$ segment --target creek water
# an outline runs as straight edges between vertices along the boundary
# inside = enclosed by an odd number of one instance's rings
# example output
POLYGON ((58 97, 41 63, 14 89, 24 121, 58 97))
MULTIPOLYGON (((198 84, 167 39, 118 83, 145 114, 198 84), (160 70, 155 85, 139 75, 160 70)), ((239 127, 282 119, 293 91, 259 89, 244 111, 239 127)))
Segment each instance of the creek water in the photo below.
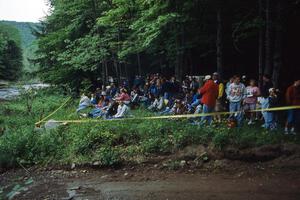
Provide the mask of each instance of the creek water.
POLYGON ((27 84, 19 86, 11 85, 6 84, 0 85, 0 100, 11 100, 17 97, 21 94, 22 91, 25 91, 31 89, 40 89, 50 87, 50 85, 48 84, 38 83, 34 83, 36 84, 27 84))

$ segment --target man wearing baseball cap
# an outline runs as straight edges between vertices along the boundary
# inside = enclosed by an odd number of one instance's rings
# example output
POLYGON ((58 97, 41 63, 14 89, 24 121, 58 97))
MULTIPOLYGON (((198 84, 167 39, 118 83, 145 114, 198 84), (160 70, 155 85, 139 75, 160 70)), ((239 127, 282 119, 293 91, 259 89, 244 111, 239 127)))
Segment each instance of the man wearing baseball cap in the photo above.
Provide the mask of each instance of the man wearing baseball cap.
MULTIPOLYGON (((213 112, 216 104, 216 100, 218 96, 218 85, 213 81, 211 76, 210 75, 206 75, 204 79, 204 83, 203 87, 199 89, 199 92, 202 96, 201 102, 203 105, 203 113, 205 114, 213 112)), ((210 124, 212 123, 212 116, 203 116, 201 119, 201 123, 205 123, 207 121, 209 125, 210 124)))

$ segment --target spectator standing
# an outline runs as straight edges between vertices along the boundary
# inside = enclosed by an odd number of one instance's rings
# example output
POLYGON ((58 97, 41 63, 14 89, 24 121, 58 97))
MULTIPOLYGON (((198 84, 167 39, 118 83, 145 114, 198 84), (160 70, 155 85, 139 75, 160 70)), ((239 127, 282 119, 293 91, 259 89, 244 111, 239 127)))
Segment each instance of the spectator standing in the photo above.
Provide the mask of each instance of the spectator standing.
POLYGON ((269 89, 272 88, 273 88, 273 84, 269 75, 265 74, 263 77, 263 83, 260 89, 262 97, 267 98, 268 98, 269 94, 269 89))
POLYGON ((244 100, 246 93, 245 86, 240 81, 240 77, 238 76, 234 76, 233 83, 231 83, 228 87, 226 92, 227 94, 227 98, 229 101, 229 111, 231 112, 235 112, 235 114, 230 116, 232 118, 234 115, 238 123, 238 127, 239 126, 241 125, 242 117, 242 109, 241 105, 243 100, 244 100))
MULTIPOLYGON (((205 83, 200 89, 199 92, 202 96, 201 102, 203 105, 203 113, 205 114, 213 112, 216 105, 216 99, 218 98, 218 94, 219 88, 218 90, 218 85, 212 80, 210 75, 206 75, 204 79, 205 83)), ((204 123, 206 120, 210 125, 212 121, 212 116, 203 116, 201 119, 201 123, 204 123)))
MULTIPOLYGON (((215 111, 218 112, 222 112, 223 110, 223 103, 224 89, 224 85, 220 80, 219 75, 216 71, 214 74, 213 72, 213 78, 214 82, 218 85, 218 96, 216 102, 215 111)), ((221 115, 216 115, 215 117, 217 121, 217 122, 221 122, 221 115)))
MULTIPOLYGON (((275 88, 270 88, 269 91, 269 96, 267 97, 262 97, 258 100, 264 109, 268 109, 274 107, 276 107, 278 103, 278 97, 277 97, 275 88)), ((274 112, 270 111, 267 111, 263 110, 262 113, 264 120, 264 124, 261 126, 264 127, 264 128, 274 130, 276 127, 276 120, 274 112)))
MULTIPOLYGON (((289 87, 288 88, 286 92, 286 102, 288 106, 300 106, 300 80, 298 80, 294 82, 294 84, 289 87)), ((285 127, 285 134, 289 134, 289 128, 291 134, 295 134, 295 125, 297 125, 300 121, 300 110, 298 109, 290 109, 292 110, 288 110, 288 115, 285 127)))

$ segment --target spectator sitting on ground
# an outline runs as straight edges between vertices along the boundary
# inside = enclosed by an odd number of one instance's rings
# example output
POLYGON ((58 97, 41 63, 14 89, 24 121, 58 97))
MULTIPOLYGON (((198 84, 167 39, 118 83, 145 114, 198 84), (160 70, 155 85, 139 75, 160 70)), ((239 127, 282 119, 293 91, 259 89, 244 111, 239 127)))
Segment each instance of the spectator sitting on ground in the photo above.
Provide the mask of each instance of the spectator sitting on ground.
POLYGON ((96 95, 93 93, 92 92, 91 97, 90 101, 91 99, 91 104, 94 105, 98 104, 97 103, 96 95))
POLYGON ((159 115, 174 115, 176 112, 176 110, 178 106, 177 104, 181 101, 176 99, 173 104, 172 101, 169 101, 167 106, 166 106, 165 110, 159 113, 159 115))
POLYGON ((193 99, 192 97, 192 102, 188 107, 188 112, 191 113, 195 112, 195 111, 200 104, 201 104, 201 100, 202 96, 197 92, 194 92, 193 99))
POLYGON ((117 113, 111 118, 122 118, 126 117, 129 113, 129 109, 130 110, 128 106, 126 105, 124 101, 119 100, 118 103, 119 105, 118 106, 117 113))
POLYGON ((83 110, 89 107, 90 105, 91 107, 91 101, 89 97, 84 94, 86 93, 82 93, 78 108, 77 108, 76 112, 78 113, 83 110))
POLYGON ((154 101, 148 108, 148 110, 157 111, 159 111, 163 109, 164 103, 164 98, 161 96, 156 96, 154 101))
POLYGON ((129 95, 128 94, 126 89, 123 88, 119 91, 121 92, 118 97, 117 96, 115 100, 118 101, 126 103, 124 104, 129 104, 131 99, 129 95))
POLYGON ((180 115, 187 114, 187 108, 185 102, 179 100, 175 103, 175 107, 174 114, 176 115, 180 115))
POLYGON ((107 92, 103 91, 102 90, 100 98, 97 105, 95 106, 101 108, 102 107, 104 102, 106 98, 106 93, 107 92))
POLYGON ((91 111, 88 115, 89 117, 94 118, 104 117, 106 115, 111 104, 109 99, 106 98, 103 103, 101 107, 97 107, 91 111))

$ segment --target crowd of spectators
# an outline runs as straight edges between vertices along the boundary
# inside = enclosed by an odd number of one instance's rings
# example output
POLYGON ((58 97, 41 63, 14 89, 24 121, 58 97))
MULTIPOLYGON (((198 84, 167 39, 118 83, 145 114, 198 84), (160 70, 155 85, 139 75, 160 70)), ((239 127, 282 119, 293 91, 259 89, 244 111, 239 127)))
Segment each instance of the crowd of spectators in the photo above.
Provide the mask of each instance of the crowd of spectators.
MULTIPOLYGON (((201 125, 214 123, 219 123, 225 120, 233 122, 239 127, 246 121, 248 125, 252 125, 259 121, 263 121, 263 127, 272 130, 277 129, 278 117, 275 111, 264 111, 256 112, 257 109, 265 109, 277 107, 284 102, 280 102, 277 94, 278 90, 274 88, 270 76, 264 74, 262 83, 259 88, 255 79, 248 80, 246 76, 241 77, 237 75, 232 77, 226 82, 221 81, 218 72, 216 72, 211 75, 207 75, 203 77, 197 77, 187 76, 180 83, 175 77, 167 78, 159 74, 151 74, 144 78, 140 76, 136 76, 131 86, 129 86, 128 81, 124 81, 120 84, 117 84, 112 80, 110 84, 97 89, 91 94, 83 93, 77 111, 81 117, 111 119, 128 117, 130 114, 130 109, 135 109, 138 107, 143 107, 159 115, 174 115, 197 114, 201 113, 206 114, 199 118, 194 118, 192 123, 201 125), (90 112, 84 114, 84 110, 89 107, 94 107, 90 112), (221 114, 226 111, 230 111, 230 116, 221 114), (210 116, 209 113, 215 113, 210 116)), ((289 106, 300 106, 300 80, 297 80, 288 88, 285 95, 286 99, 285 104, 289 106)), ((291 109, 286 113, 288 114, 285 129, 285 134, 295 134, 295 126, 300 120, 300 109, 291 109)))

